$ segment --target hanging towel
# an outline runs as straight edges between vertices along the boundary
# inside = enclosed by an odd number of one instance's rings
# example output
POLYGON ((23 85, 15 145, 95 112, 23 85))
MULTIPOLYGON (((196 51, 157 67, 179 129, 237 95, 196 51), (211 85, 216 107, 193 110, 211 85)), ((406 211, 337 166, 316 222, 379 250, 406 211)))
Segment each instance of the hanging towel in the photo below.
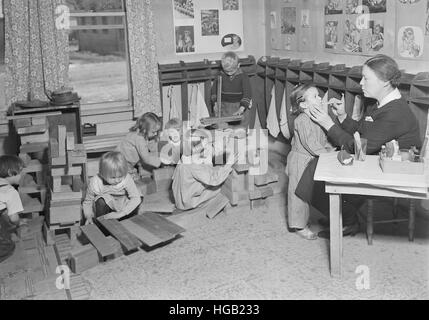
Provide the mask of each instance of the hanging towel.
POLYGON ((179 118, 180 120, 180 116, 177 108, 175 99, 174 94, 174 86, 170 86, 168 92, 167 96, 169 99, 170 106, 169 104, 170 109, 168 115, 168 120, 170 120, 174 118, 179 118))
POLYGON ((280 129, 283 135, 286 139, 290 139, 290 131, 288 123, 288 117, 286 107, 286 95, 284 90, 282 101, 280 115, 280 129))
POLYGON ((352 119, 356 121, 362 120, 361 119, 363 115, 362 101, 362 97, 360 95, 356 95, 353 108, 352 119))
POLYGON ((328 90, 323 97, 322 100, 322 105, 324 109, 327 113, 329 112, 328 103, 328 90))
POLYGON ((191 127, 196 128, 200 126, 200 119, 209 117, 208 109, 203 96, 200 90, 200 86, 194 83, 191 87, 191 101, 189 107, 189 116, 188 118, 190 122, 191 127))
POLYGON ((271 94, 271 101, 268 113, 267 120, 267 127, 271 135, 276 138, 280 132, 279 123, 277 115, 275 97, 275 87, 274 85, 271 94))

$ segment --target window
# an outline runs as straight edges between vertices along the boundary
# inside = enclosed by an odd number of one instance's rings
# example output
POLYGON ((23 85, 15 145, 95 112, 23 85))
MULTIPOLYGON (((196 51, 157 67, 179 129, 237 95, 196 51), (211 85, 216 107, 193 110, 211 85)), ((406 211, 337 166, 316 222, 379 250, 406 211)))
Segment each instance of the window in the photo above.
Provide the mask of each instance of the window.
POLYGON ((80 97, 83 110, 102 105, 106 107, 112 106, 119 107, 130 105, 130 95, 129 64, 128 59, 126 23, 124 5, 124 0, 66 0, 70 9, 71 23, 71 30, 69 35, 70 53, 70 63, 69 70, 70 84, 80 97))

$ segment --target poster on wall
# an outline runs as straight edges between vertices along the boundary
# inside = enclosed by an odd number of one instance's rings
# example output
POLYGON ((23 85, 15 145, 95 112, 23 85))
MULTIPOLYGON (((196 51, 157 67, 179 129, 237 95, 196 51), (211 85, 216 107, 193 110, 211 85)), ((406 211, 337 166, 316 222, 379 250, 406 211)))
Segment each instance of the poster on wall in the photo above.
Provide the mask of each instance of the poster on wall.
POLYGON ((174 37, 176 54, 189 54, 206 53, 231 51, 240 51, 244 50, 243 30, 243 23, 242 0, 222 0, 214 2, 209 0, 173 0, 174 37))
POLYGON ((398 0, 396 22, 397 20, 396 51, 396 57, 403 59, 418 60, 429 60, 429 35, 427 34, 429 9, 429 0, 410 1, 398 0))
POLYGON ((387 2, 382 0, 350 0, 338 1, 326 0, 325 5, 325 51, 333 53, 371 56, 380 53, 386 53, 386 44, 392 46, 394 40, 392 35, 386 37, 385 26, 387 7, 387 2))
POLYGON ((283 36, 284 41, 284 45, 283 49, 287 51, 297 51, 297 39, 296 35, 297 29, 297 12, 296 7, 282 7, 281 10, 281 33, 283 36))

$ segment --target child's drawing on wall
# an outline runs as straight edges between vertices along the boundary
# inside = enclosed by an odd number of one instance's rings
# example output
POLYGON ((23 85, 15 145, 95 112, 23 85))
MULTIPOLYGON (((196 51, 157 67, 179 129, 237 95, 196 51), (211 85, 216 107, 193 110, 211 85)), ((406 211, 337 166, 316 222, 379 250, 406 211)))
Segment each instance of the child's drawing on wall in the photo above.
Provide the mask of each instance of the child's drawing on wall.
POLYGON ((335 49, 337 48, 338 38, 338 21, 327 21, 325 25, 325 48, 330 49, 335 49))
POLYGON ((374 51, 375 52, 379 51, 383 48, 384 44, 384 29, 383 22, 381 21, 370 21, 370 29, 372 30, 372 34, 369 40, 368 46, 370 51, 374 51))
POLYGON ((400 29, 398 33, 398 46, 399 53, 402 57, 409 58, 417 58, 423 55, 423 33, 421 29, 417 27, 406 26, 400 29))

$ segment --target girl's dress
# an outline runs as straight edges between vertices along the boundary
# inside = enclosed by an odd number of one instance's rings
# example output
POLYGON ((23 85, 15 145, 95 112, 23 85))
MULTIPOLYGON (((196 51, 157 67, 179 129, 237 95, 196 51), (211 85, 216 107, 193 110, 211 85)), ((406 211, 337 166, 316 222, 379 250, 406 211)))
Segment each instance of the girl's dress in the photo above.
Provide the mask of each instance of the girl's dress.
POLYGON ((324 148, 327 144, 327 136, 321 127, 312 121, 307 114, 302 113, 294 120, 294 135, 292 141, 292 148, 287 159, 286 173, 289 179, 288 192, 288 210, 287 217, 289 227, 302 229, 307 226, 309 217, 309 205, 294 194, 299 181, 308 163, 314 158, 328 151, 324 148))

